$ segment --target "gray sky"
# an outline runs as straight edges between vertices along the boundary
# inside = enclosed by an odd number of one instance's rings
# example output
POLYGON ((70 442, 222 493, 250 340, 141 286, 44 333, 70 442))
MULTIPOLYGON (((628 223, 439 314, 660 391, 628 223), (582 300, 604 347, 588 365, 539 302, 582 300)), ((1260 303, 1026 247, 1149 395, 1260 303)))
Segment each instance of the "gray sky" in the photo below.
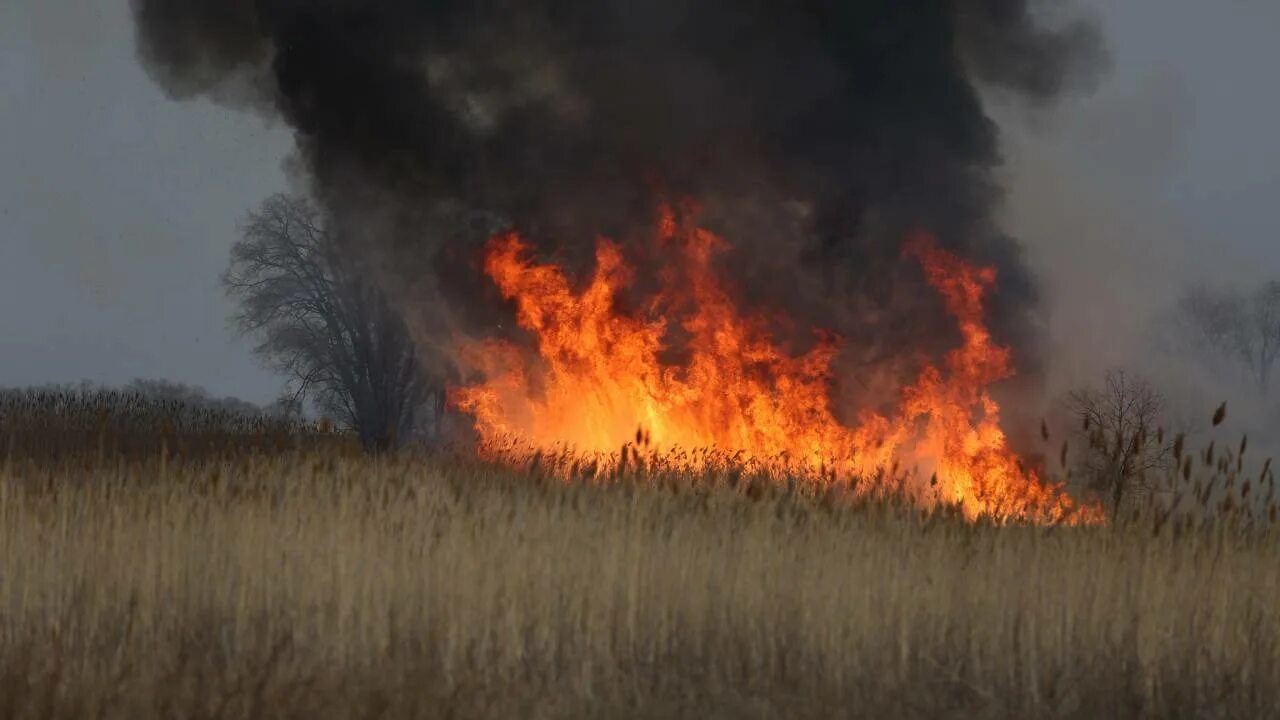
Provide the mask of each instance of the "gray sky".
MULTIPOLYGON (((240 217, 265 196, 287 186, 280 162, 292 145, 284 127, 201 101, 176 103, 166 100, 136 64, 126 0, 6 0, 0 8, 0 386, 85 379, 118 384, 136 377, 163 377, 260 402, 271 398, 280 384, 249 357, 247 343, 233 338, 224 321, 231 308, 216 286, 240 217)), ((1280 60, 1280 3, 1270 0, 1093 0, 1105 19, 1115 62, 1100 92, 1045 113, 1001 107, 997 115, 1008 130, 1008 228, 1025 239, 1050 298, 1053 341, 1064 350, 1087 339, 1100 353, 1073 356, 1057 365, 1066 383, 1138 351, 1136 342, 1096 342, 1098 336, 1135 337, 1149 312, 1188 278, 1280 277, 1280 234, 1275 211, 1280 195, 1280 95, 1274 91, 1280 60)))
POLYGON ((7 0, 0 4, 0 333, 0 386, 86 379, 115 384, 137 377, 162 377, 203 385, 214 392, 260 401, 272 398, 280 384, 249 356, 247 344, 232 337, 225 320, 231 308, 216 284, 242 214, 267 195, 286 186, 280 163, 292 144, 285 128, 204 102, 173 103, 159 92, 135 62, 130 18, 125 0, 7 0))

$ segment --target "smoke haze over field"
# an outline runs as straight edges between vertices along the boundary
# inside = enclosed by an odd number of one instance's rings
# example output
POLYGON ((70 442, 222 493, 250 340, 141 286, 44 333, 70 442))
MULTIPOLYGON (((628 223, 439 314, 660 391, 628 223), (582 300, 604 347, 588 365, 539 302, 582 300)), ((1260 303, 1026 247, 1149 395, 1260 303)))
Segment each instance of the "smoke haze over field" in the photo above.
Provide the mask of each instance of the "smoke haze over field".
POLYGON ((1096 26, 1072 16, 1041 17, 1024 0, 918 3, 878 0, 796 3, 713 0, 702 2, 303 3, 238 0, 134 0, 140 56, 156 81, 175 98, 202 96, 282 117, 292 127, 312 188, 363 255, 398 271, 383 279, 395 291, 424 291, 439 302, 405 303, 410 317, 427 321, 424 337, 437 337, 447 325, 486 332, 502 317, 474 263, 474 246, 458 245, 465 226, 450 220, 473 213, 495 213, 571 260, 586 258, 598 232, 627 240, 649 225, 658 196, 693 197, 706 206, 709 225, 738 246, 731 262, 751 305, 793 317, 805 335, 812 326, 834 329, 878 372, 953 343, 951 324, 916 270, 899 260, 901 238, 917 226, 937 232, 944 245, 1000 269, 1000 292, 992 309, 997 332, 1020 351, 1023 371, 1035 376, 1037 291, 1017 244, 991 222, 1000 194, 991 171, 999 161, 997 134, 975 87, 978 81, 1038 104, 1092 83, 1104 60, 1096 26), (450 284, 428 282, 433 271, 450 284))
POLYGON ((1280 196, 1280 149, 1272 130, 1280 120, 1280 102, 1253 89, 1268 84, 1268 69, 1280 60, 1272 40, 1280 30, 1280 4, 1253 0, 1225 3, 1230 12, 1216 12, 1193 0, 1106 3, 1094 2, 1104 14, 1114 71, 1096 95, 1065 99, 1053 113, 1030 113, 1009 103, 994 103, 994 115, 1002 127, 1007 165, 1000 172, 1009 193, 1000 219, 1027 244, 1028 260, 1042 282, 1048 328, 1045 354, 1049 399, 1083 384, 1097 384, 1108 368, 1123 367, 1147 377, 1168 397, 1174 422, 1206 430, 1210 411, 1224 399, 1231 407, 1223 435, 1251 434, 1255 460, 1268 450, 1280 453, 1280 393, 1262 394, 1241 377, 1240 366, 1169 345, 1175 298, 1193 284, 1249 292, 1264 280, 1280 278, 1280 226, 1273 209, 1280 196))
MULTIPOLYGON (((168 102, 138 62, 129 4, 47 0, 0 4, 0 201, 0 325, 6 337, 0 359, 0 385, 91 379, 118 384, 137 376, 168 377, 265 402, 276 380, 252 367, 246 344, 233 343, 223 325, 229 307, 215 284, 242 213, 287 183, 279 162, 294 149, 294 128, 279 119, 270 66, 249 63, 227 76, 218 62, 185 76, 147 68, 184 102, 168 102)), ((1031 268, 1046 327, 1045 371, 1050 392, 1097 379, 1108 365, 1151 365, 1163 360, 1143 339, 1150 320, 1188 281, 1247 282, 1280 274, 1273 203, 1280 194, 1280 101, 1264 91, 1279 60, 1280 5, 1268 0, 1232 0, 1224 5, 1193 0, 1082 1, 1100 19, 1110 61, 1097 93, 1060 93, 1052 104, 1027 103, 1025 94, 982 83, 1000 127, 1005 164, 996 177, 1009 193, 994 219, 1026 246, 1023 261, 1008 255, 985 232, 957 233, 946 240, 1014 270, 1031 268)), ((852 169, 851 195, 874 192, 876 202, 901 208, 923 203, 934 218, 949 211, 929 197, 948 177, 927 180, 862 164, 852 169)), ((396 231, 396 193, 361 194, 359 184, 346 193, 350 218, 364 217, 360 204, 377 204, 378 233, 393 258, 416 257, 434 236, 401 217, 411 232, 396 231)), ((633 222, 646 203, 618 217, 600 190, 570 217, 587 233, 633 222)), ((866 233, 865 244, 838 245, 814 264, 850 268, 857 254, 892 249, 891 232, 866 233)), ((750 190, 779 196, 785 181, 806 192, 824 185, 787 165, 750 190)), ((1020 316, 1021 297, 1003 298, 1005 340, 1036 322, 1020 316)), ((820 172, 834 173, 843 160, 813 151, 809 159, 820 172)), ((556 94, 526 96, 511 112, 527 114, 556 94)), ((1071 81, 1087 80, 1098 67, 1086 53, 1071 81)), ((914 92, 915 109, 933 111, 943 100, 914 92)), ((231 42, 209 59, 224 61, 243 48, 231 42)), ((691 73, 676 84, 689 94, 703 81, 691 73)), ((497 58, 483 69, 501 79, 510 71, 497 58)), ((690 117, 689 133, 706 132, 710 118, 690 117)), ((901 143, 883 152, 910 164, 901 143)), ((737 176, 723 155, 711 169, 737 176)), ((334 178, 364 174, 333 165, 334 178)), ((757 238, 728 232, 733 241, 749 245, 757 238)), ((986 214, 989 199, 967 199, 986 214)), ((507 169, 490 164, 486 178, 507 169)))

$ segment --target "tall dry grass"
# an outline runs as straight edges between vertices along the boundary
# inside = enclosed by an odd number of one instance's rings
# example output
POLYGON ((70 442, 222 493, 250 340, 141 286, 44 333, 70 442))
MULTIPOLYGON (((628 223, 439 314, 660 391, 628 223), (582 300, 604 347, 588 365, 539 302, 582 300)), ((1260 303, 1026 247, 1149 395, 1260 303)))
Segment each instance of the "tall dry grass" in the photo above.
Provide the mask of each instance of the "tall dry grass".
POLYGON ((101 462, 89 444, 57 458, 9 455, 0 466, 0 717, 64 718, 593 717, 996 717, 1280 717, 1280 531, 1264 517, 1217 513, 1199 519, 1156 512, 1107 528, 997 527, 926 514, 888 499, 863 502, 670 473, 658 482, 641 474, 574 484, 441 452, 367 458, 328 446, 183 459, 175 454, 101 462))
POLYGON ((167 453, 183 458, 210 458, 254 452, 269 453, 321 445, 328 447, 344 443, 354 450, 358 445, 354 438, 337 435, 318 424, 261 414, 250 415, 217 408, 199 407, 172 400, 158 399, 136 392, 107 389, 0 389, 0 458, 51 463, 74 457, 100 464, 121 459, 127 461, 167 453))

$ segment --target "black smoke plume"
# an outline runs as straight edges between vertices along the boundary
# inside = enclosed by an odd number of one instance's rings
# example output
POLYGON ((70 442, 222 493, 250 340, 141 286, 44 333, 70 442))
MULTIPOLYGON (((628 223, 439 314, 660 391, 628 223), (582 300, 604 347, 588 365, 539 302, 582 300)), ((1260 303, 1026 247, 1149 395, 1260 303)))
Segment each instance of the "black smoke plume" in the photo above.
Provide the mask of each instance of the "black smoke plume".
POLYGON ((848 378, 857 386, 862 367, 884 367, 952 344, 954 328, 916 270, 898 256, 902 235, 916 227, 935 231, 943 245, 1000 270, 1000 289, 991 312, 1000 340, 1014 344, 1023 368, 1035 368, 1036 287, 1015 243, 991 219, 1001 195, 992 174, 999 161, 997 133, 977 89, 981 84, 1041 104, 1091 79, 1102 53, 1095 26, 1078 18, 1044 17, 1029 0, 132 0, 140 58, 154 79, 174 98, 204 96, 281 117, 294 131, 299 162, 314 193, 400 296, 429 339, 449 328, 491 335, 503 311, 478 269, 475 238, 493 223, 512 223, 572 263, 601 233, 626 240, 649 225, 657 197, 691 196, 704 204, 706 222, 734 242, 730 274, 749 304, 767 311, 783 309, 801 325, 833 328, 846 338, 848 378))

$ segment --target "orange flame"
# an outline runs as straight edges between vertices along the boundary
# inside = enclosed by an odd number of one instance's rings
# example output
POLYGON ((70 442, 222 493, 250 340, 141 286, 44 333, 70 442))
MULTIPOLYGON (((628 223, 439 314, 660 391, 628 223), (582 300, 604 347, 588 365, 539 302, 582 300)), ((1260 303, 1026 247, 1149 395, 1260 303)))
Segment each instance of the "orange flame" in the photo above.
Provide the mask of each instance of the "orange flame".
POLYGON ((1022 466, 999 427, 999 409, 987 386, 1012 374, 1008 349, 995 345, 983 321, 983 298, 995 279, 994 269, 973 267, 921 234, 908 240, 903 253, 917 260, 960 328, 964 343, 946 355, 942 367, 926 366, 915 383, 904 389, 894 418, 864 411, 853 428, 838 422, 830 405, 832 366, 839 339, 824 332, 813 349, 793 357, 774 342, 762 319, 744 316, 712 272, 714 256, 728 246, 722 239, 666 206, 660 209, 657 238, 668 260, 659 275, 663 285, 638 316, 618 312, 614 297, 633 280, 618 245, 604 238, 597 242, 595 271, 585 289, 575 292, 561 267, 530 261, 526 244, 515 232, 494 236, 487 246, 485 269, 505 298, 515 301, 518 325, 534 335, 541 366, 529 367, 519 347, 500 340, 463 342, 462 364, 485 379, 451 391, 451 404, 472 415, 481 437, 490 443, 512 438, 536 449, 568 448, 587 454, 613 453, 641 428, 649 444, 660 449, 714 448, 745 462, 838 473, 843 477, 885 477, 884 471, 904 459, 933 469, 937 497, 960 505, 967 516, 1054 522, 1099 519, 1097 508, 1077 507, 1059 486, 1047 484, 1022 466), (677 365, 662 361, 670 324, 676 317, 687 338, 688 361, 677 365))

